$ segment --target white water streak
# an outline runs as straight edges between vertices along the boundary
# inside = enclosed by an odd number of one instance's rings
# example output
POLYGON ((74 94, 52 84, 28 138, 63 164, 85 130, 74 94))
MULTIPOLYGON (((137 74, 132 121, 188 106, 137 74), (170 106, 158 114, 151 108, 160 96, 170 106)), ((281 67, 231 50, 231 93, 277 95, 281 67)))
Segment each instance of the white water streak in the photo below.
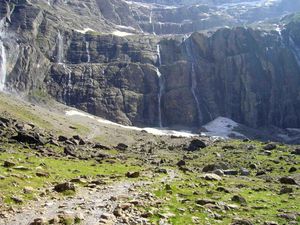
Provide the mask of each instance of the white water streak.
POLYGON ((5 34, 5 19, 2 19, 0 22, 0 58, 0 89, 1 93, 3 90, 4 92, 6 79, 7 73, 7 60, 5 47, 3 41, 5 34))
POLYGON ((198 115, 198 120, 200 124, 202 122, 202 118, 200 104, 199 100, 196 94, 197 86, 196 74, 195 72, 194 63, 192 63, 191 79, 192 83, 191 87, 191 91, 195 100, 196 104, 197 111, 198 115))
POLYGON ((87 58, 87 63, 90 63, 91 60, 89 48, 90 47, 90 43, 87 41, 85 42, 86 46, 86 50, 87 58))
MULTIPOLYGON (((158 101, 158 119, 159 127, 163 127, 162 116, 162 101, 161 103, 162 98, 165 88, 165 83, 161 73, 157 67, 156 72, 159 79, 159 84, 158 101)), ((158 67, 161 66, 162 63, 161 58, 160 46, 158 43, 157 48, 157 55, 158 67)))
POLYGON ((195 70, 195 66, 194 64, 195 60, 193 55, 191 51, 191 47, 189 41, 191 40, 187 39, 186 39, 185 43, 187 54, 188 57, 191 62, 191 91, 195 101, 196 105, 197 112, 198 116, 198 123, 201 124, 203 119, 199 100, 197 96, 197 82, 195 70))
POLYGON ((58 42, 57 60, 57 61, 59 64, 63 63, 64 57, 64 46, 63 48, 64 44, 63 37, 60 32, 59 30, 57 38, 58 42))

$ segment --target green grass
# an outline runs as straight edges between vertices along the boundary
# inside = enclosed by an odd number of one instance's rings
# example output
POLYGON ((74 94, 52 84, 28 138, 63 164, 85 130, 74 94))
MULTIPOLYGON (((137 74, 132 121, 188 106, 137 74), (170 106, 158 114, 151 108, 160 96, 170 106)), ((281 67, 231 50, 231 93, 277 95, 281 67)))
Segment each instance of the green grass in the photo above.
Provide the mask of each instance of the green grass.
POLYGON ((25 109, 25 107, 23 107, 17 104, 13 103, 12 103, 7 99, 6 101, 1 95, 0 97, 0 104, 1 108, 0 109, 0 113, 7 113, 7 112, 13 116, 11 117, 17 118, 17 119, 25 122, 28 121, 34 122, 35 125, 40 127, 43 128, 52 129, 53 127, 51 123, 44 119, 40 117, 37 113, 33 113, 32 111, 25 109))
MULTIPOLYGON (((255 224, 263 224, 264 221, 276 221, 280 224, 285 224, 287 220, 277 217, 282 211, 295 213, 300 211, 300 189, 294 186, 294 193, 290 195, 288 194, 278 195, 282 185, 277 180, 280 176, 291 175, 288 170, 291 166, 291 161, 294 161, 293 166, 299 167, 299 159, 290 154, 291 146, 278 146, 276 150, 273 150, 271 156, 263 154, 263 143, 253 141, 248 143, 244 143, 240 141, 230 141, 225 143, 220 143, 201 150, 197 152, 188 154, 192 160, 186 160, 188 168, 193 168, 193 172, 189 172, 185 174, 173 167, 180 175, 180 179, 170 182, 172 192, 168 192, 165 188, 165 185, 158 182, 154 183, 151 188, 157 199, 163 200, 163 204, 155 211, 151 221, 157 224, 161 217, 161 214, 168 213, 176 215, 167 220, 172 224, 194 224, 192 217, 196 217, 200 224, 230 224, 235 217, 250 219, 255 224), (258 165, 258 170, 272 168, 272 171, 267 172, 267 176, 271 178, 273 182, 267 182, 262 178, 255 176, 256 170, 251 170, 251 175, 247 177, 235 176, 229 176, 223 177, 222 181, 207 181, 201 178, 201 173, 197 172, 198 168, 201 172, 201 168, 205 165, 218 162, 227 162, 231 169, 238 169, 241 167, 249 168, 249 163, 254 163, 258 165), (195 203, 195 199, 213 199, 221 209, 210 209, 204 206, 200 206, 195 203), (243 206, 230 200, 235 195, 241 195, 247 200, 247 206, 243 206), (236 204, 239 209, 228 210, 224 210, 223 204, 236 204), (219 186, 226 188, 230 193, 216 191, 219 186), (221 148, 226 145, 231 145, 236 149, 230 150, 225 150, 221 148), (212 218, 215 212, 223 218, 220 219, 212 218), (256 148, 253 150, 247 150, 247 145, 252 145, 256 148), (221 157, 215 156, 217 152, 221 157)), ((151 206, 148 210, 151 210, 151 206)))
POLYGON ((74 159, 70 160, 62 158, 58 159, 49 157, 40 157, 34 155, 31 150, 20 149, 16 149, 16 151, 9 153, 0 153, 0 175, 7 177, 0 181, 0 191, 1 189, 0 197, 8 204, 12 204, 11 196, 17 196, 21 198, 25 201, 34 199, 46 188, 52 188, 55 183, 66 181, 81 176, 87 176, 92 179, 102 175, 111 175, 124 176, 127 171, 138 169, 138 167, 127 163, 117 161, 113 164, 104 162, 100 164, 92 160, 87 161, 75 160, 74 159), (28 171, 21 171, 10 168, 3 167, 2 165, 5 160, 13 161, 19 166, 23 166, 29 169, 28 171), (41 171, 49 173, 50 177, 37 177, 35 173, 41 171), (23 187, 30 187, 34 189, 33 193, 27 194, 23 192, 23 187))

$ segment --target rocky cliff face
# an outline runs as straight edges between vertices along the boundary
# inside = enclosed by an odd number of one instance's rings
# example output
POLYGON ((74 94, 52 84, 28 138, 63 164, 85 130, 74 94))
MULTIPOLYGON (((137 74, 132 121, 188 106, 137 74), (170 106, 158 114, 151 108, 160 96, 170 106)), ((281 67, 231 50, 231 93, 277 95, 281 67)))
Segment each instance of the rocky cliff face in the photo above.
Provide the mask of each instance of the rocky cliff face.
MULTIPOLYGON (((252 127, 275 125, 281 127, 300 127, 300 102, 299 98, 300 76, 300 37, 299 22, 295 21, 266 30, 247 28, 225 28, 203 33, 185 34, 195 30, 200 30, 220 25, 220 20, 212 15, 219 14, 208 5, 173 7, 129 3, 121 0, 65 1, 43 1, 7 0, 0 7, 2 21, 5 35, 0 37, 4 44, 7 57, 7 73, 6 85, 8 89, 39 95, 43 92, 48 93, 59 101, 99 116, 125 124, 141 126, 172 126, 199 127, 219 116, 224 116, 252 127), (182 33, 186 35, 158 36, 165 33, 182 33), (202 27, 203 21, 210 21, 207 26, 202 27), (187 24, 193 24, 189 29, 187 24)), ((224 19, 221 25, 230 25, 236 22, 235 18, 229 17, 224 19)))

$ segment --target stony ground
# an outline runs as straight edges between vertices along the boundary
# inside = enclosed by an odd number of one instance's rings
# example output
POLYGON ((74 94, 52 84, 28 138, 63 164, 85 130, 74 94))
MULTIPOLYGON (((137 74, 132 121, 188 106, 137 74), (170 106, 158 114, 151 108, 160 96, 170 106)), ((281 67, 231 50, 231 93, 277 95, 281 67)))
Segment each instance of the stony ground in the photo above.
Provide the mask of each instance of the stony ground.
POLYGON ((54 108, 50 111, 35 105, 28 105, 24 102, 12 104, 6 97, 0 96, 1 111, 0 116, 0 224, 89 224, 237 224, 300 224, 300 194, 299 151, 298 146, 291 146, 278 143, 263 143, 252 140, 225 140, 199 137, 189 138, 180 138, 172 136, 155 136, 142 131, 129 131, 107 125, 97 125, 86 119, 81 121, 63 117, 63 113, 56 112, 54 108), (14 110, 17 105, 22 106, 18 111, 14 110), (92 139, 91 134, 96 129, 92 139))

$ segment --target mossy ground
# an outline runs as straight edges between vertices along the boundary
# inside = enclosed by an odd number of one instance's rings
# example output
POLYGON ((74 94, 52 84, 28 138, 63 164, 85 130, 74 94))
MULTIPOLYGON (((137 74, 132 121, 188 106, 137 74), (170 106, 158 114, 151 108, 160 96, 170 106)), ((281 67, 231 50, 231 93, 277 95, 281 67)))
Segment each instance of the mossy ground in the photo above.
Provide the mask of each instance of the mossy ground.
MULTIPOLYGON (((99 163, 93 160, 82 160, 62 158, 45 157, 36 155, 33 150, 16 146, 12 144, 8 144, 3 147, 8 151, 0 153, 0 175, 6 177, 0 181, 0 189, 1 191, 0 196, 6 204, 15 204, 11 197, 16 196, 22 199, 26 203, 27 200, 33 200, 37 198, 39 194, 43 193, 48 188, 53 188, 54 184, 67 181, 82 176, 94 179, 108 176, 120 177, 120 179, 125 178, 125 174, 129 171, 136 170, 140 168, 134 165, 134 160, 128 159, 126 161, 122 161, 115 160, 112 164, 111 161, 99 163), (15 167, 7 168, 2 166, 5 160, 16 163, 15 167), (38 172, 48 173, 50 177, 40 177, 35 174, 38 172), (29 194, 23 191, 27 188, 33 189, 29 194), (24 169, 16 169, 21 166, 24 169)), ((56 151, 63 151, 57 147, 56 151)), ((112 150, 113 155, 117 153, 112 150)))
MULTIPOLYGON (((280 224, 284 224, 288 221, 277 216, 282 213, 295 213, 300 212, 300 191, 298 186, 292 185, 286 185, 293 188, 293 193, 289 194, 279 194, 280 190, 284 186, 278 182, 278 177, 292 175, 294 174, 288 172, 291 166, 296 166, 299 171, 299 156, 295 156, 289 153, 293 147, 283 145, 272 151, 272 155, 265 155, 263 148, 264 144, 259 142, 244 143, 240 141, 231 141, 224 143, 219 143, 194 153, 188 154, 187 166, 191 168, 191 172, 184 173, 173 167, 176 172, 177 176, 173 181, 153 184, 152 190, 157 198, 164 201, 157 211, 155 208, 152 220, 155 224, 162 218, 164 214, 174 214, 167 220, 172 224, 230 224, 234 218, 242 218, 250 220, 255 224, 262 224, 266 221, 275 221, 280 224), (233 165, 229 168, 238 170, 242 167, 249 169, 252 173, 248 176, 224 176, 221 181, 208 181, 204 179, 201 170, 204 165, 216 163, 223 162, 233 165), (247 202, 246 207, 230 200, 235 195, 239 195, 245 198, 247 202), (214 205, 206 205, 202 206, 195 203, 197 199, 211 199, 217 203, 214 205), (238 209, 225 210, 224 205, 236 205, 238 209), (262 170, 267 171, 265 176, 256 176, 256 172, 262 170), (257 164, 257 169, 253 170, 249 168, 249 164, 257 164), (227 150, 223 146, 231 146, 235 149, 227 150), (171 186, 171 192, 166 189, 166 183, 171 186), (217 191, 218 187, 223 187, 226 191, 217 191), (249 145, 253 146, 254 150, 246 150, 249 145)), ((300 222, 299 215, 297 221, 300 222)), ((148 210, 152 211, 151 206, 148 210)))

